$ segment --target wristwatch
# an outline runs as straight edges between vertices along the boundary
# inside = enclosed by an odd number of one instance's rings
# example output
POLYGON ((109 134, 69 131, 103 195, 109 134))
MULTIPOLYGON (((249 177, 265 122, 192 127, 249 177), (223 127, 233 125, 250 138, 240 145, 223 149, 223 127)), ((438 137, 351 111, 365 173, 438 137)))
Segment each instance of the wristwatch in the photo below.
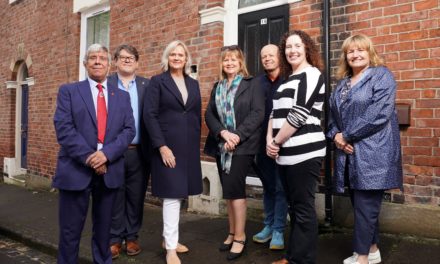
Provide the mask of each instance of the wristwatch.
POLYGON ((273 138, 272 143, 273 144, 276 146, 277 146, 281 145, 275 141, 275 138, 273 138))

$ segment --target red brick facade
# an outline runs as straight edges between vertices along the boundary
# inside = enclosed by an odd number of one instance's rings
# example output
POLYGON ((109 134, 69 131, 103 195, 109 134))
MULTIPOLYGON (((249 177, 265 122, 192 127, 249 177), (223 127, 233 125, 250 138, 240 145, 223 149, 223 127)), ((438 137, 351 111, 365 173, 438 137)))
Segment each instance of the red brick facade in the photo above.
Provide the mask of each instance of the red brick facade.
MULTIPOLYGON (((352 33, 364 33, 372 38, 379 52, 395 75, 398 85, 397 101, 411 105, 411 125, 401 129, 405 188, 404 197, 398 192, 392 193, 391 199, 396 202, 440 205, 440 49, 440 5, 438 0, 330 0, 331 10, 331 62, 334 72, 342 41, 352 33)), ((73 13, 72 1, 45 0, 36 2, 23 0, 11 5, 3 0, 0 5, 3 14, 0 18, 0 34, 2 41, 0 72, 0 166, 4 157, 15 157, 15 89, 6 89, 4 83, 15 78, 11 65, 30 56, 32 63, 29 68, 29 75, 36 80, 29 93, 29 119, 28 172, 50 178, 54 172, 58 147, 52 121, 58 87, 61 83, 77 81, 78 75, 81 13, 73 13), (24 50, 19 52, 19 44, 24 44, 24 50)), ((197 68, 204 108, 208 99, 212 84, 217 78, 219 48, 223 45, 223 23, 217 22, 201 25, 200 11, 225 4, 220 0, 177 1, 169 0, 123 0, 110 2, 110 50, 122 43, 128 43, 137 47, 140 53, 140 74, 150 77, 160 71, 160 58, 165 45, 176 38, 187 42, 197 68)), ((303 29, 310 33, 318 43, 322 43, 322 18, 323 0, 305 0, 290 4, 290 28, 303 29)), ((204 125, 202 133, 202 143, 208 131, 204 125)))

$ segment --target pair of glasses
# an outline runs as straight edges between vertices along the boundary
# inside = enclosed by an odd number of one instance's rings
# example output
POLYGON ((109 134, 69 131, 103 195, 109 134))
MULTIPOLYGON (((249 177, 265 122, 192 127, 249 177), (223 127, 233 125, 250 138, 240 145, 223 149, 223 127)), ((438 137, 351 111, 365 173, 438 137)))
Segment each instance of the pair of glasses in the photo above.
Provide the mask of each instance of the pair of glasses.
POLYGON ((118 56, 118 57, 121 61, 128 62, 133 62, 135 61, 135 57, 133 56, 118 56))
POLYGON ((237 45, 231 45, 227 46, 223 46, 221 49, 221 51, 232 50, 238 50, 241 48, 237 45))

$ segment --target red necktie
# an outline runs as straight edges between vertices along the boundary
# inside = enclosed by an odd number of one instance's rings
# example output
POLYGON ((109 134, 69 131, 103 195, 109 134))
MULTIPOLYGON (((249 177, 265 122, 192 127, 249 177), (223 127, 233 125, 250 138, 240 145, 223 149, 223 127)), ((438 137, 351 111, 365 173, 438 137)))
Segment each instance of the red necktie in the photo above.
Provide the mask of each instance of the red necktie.
POLYGON ((102 86, 99 82, 97 85, 98 90, 99 90, 97 98, 97 116, 98 136, 98 143, 104 143, 105 132, 106 128, 107 114, 105 99, 102 86))

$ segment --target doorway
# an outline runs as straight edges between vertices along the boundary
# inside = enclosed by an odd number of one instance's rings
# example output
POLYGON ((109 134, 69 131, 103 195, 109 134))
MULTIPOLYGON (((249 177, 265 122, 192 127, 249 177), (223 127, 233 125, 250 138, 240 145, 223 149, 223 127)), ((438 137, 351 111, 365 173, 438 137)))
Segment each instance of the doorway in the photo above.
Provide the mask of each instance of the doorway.
POLYGON ((28 112, 29 92, 29 88, 28 84, 23 84, 22 86, 21 84, 22 94, 21 115, 21 126, 20 135, 21 135, 20 139, 21 143, 21 168, 26 169, 27 169, 27 156, 28 134, 28 112))
POLYGON ((238 18, 238 43, 245 53, 247 67, 251 75, 256 76, 263 74, 264 70, 260 60, 260 51, 262 47, 268 44, 273 44, 278 45, 283 34, 289 30, 289 4, 282 5, 239 15, 238 18))

